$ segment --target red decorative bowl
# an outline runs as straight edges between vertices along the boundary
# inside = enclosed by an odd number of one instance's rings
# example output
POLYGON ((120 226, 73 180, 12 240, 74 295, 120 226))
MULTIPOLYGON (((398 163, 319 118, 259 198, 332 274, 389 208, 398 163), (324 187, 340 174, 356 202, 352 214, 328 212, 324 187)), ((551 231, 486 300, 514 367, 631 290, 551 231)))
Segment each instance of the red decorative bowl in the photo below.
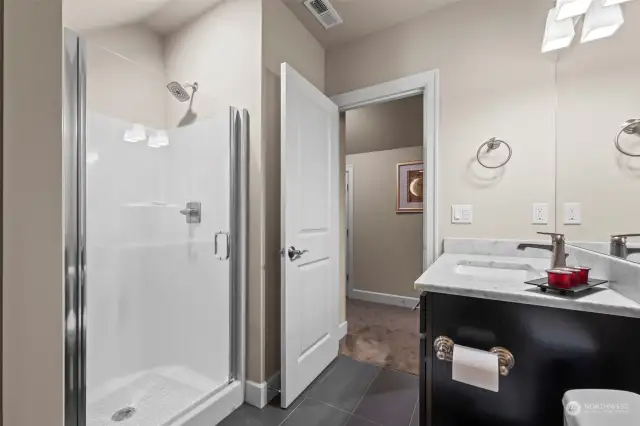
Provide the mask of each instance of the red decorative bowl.
POLYGON ((546 271, 548 276, 548 282, 551 286, 563 289, 568 289, 574 286, 575 279, 573 272, 563 269, 551 269, 546 271))

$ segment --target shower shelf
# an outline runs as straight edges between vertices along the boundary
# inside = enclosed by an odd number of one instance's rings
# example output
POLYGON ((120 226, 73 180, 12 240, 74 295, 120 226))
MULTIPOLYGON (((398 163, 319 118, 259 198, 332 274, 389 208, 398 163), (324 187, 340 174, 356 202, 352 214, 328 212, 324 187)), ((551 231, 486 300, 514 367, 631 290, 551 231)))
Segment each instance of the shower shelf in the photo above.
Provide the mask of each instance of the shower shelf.
POLYGON ((126 207, 134 207, 138 208, 151 207, 160 207, 173 208, 177 208, 180 206, 176 204, 172 204, 161 202, 153 201, 151 202, 147 202, 127 203, 123 205, 126 207))

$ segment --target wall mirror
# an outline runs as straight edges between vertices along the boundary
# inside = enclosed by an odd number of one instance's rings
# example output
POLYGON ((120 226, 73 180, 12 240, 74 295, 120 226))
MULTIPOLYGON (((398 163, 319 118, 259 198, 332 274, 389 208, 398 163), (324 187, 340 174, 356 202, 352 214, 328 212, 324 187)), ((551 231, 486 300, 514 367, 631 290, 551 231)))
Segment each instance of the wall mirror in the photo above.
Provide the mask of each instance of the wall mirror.
MULTIPOLYGON (((590 22, 583 16, 575 27, 575 39, 570 47, 558 51, 556 82, 557 98, 556 144, 557 148, 556 204, 557 231, 565 234, 568 242, 580 247, 610 254, 640 263, 640 56, 637 51, 640 34, 640 1, 630 1, 618 6, 623 14, 624 22, 612 36, 582 43, 583 38, 594 37, 590 22)), ((612 29, 617 25, 614 19, 610 24, 612 29)))

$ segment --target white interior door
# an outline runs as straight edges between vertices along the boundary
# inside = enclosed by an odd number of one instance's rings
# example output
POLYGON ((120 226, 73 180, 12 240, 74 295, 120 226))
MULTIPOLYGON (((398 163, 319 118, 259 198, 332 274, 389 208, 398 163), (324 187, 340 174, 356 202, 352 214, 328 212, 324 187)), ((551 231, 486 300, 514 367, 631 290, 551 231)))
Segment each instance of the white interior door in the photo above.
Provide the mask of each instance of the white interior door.
POLYGON ((337 335, 339 300, 339 110, 335 104, 287 64, 283 63, 281 68, 282 160, 282 245, 284 249, 282 283, 282 349, 281 353, 282 407, 288 407, 323 370, 337 357, 339 345, 337 335))

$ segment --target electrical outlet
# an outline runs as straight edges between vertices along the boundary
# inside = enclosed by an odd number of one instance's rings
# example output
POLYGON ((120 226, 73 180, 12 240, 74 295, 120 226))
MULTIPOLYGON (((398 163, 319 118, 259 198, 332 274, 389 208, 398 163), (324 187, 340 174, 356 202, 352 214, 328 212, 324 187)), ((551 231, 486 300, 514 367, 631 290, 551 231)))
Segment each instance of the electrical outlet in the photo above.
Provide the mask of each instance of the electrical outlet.
POLYGON ((581 224, 581 203, 564 203, 564 224, 569 225, 577 225, 581 224))
POLYGON ((452 205, 452 217, 451 222, 454 224, 471 224, 473 220, 473 205, 452 205))
POLYGON ((549 207, 547 203, 533 203, 533 209, 532 224, 544 225, 548 224, 548 213, 549 207))

